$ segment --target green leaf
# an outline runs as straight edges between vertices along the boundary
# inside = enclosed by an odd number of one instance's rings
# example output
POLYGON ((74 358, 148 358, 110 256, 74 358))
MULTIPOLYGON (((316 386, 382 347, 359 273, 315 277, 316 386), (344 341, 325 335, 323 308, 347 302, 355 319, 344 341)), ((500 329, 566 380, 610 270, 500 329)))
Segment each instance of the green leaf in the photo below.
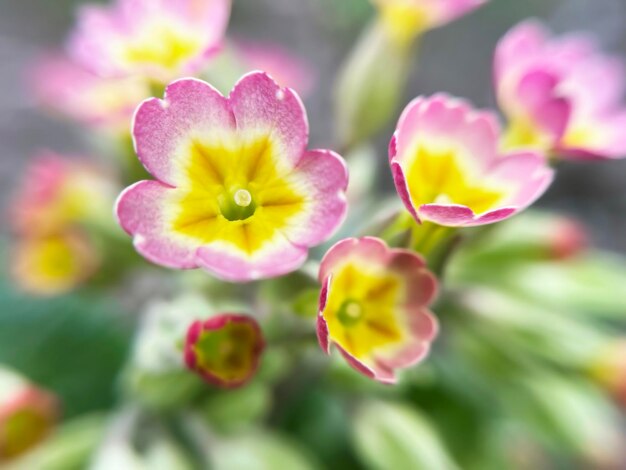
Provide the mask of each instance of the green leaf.
POLYGON ((459 468, 452 460, 436 432, 427 420, 415 410, 405 405, 395 404, 379 401, 371 401, 363 404, 359 410, 354 421, 353 438, 359 456, 368 468, 380 470, 417 469, 432 470, 451 470, 459 468))
POLYGON ((312 470, 317 468, 291 441, 283 437, 265 430, 226 440, 219 441, 211 450, 211 461, 215 470, 275 470, 279 469, 300 470, 312 470))
POLYGON ((119 307, 101 298, 70 296, 48 299, 35 299, 16 294, 8 285, 0 283, 0 363, 4 363, 22 373, 36 383, 53 391, 61 398, 64 416, 68 418, 88 411, 104 409, 112 406, 117 375, 126 357, 130 339, 130 329, 119 313, 119 307))

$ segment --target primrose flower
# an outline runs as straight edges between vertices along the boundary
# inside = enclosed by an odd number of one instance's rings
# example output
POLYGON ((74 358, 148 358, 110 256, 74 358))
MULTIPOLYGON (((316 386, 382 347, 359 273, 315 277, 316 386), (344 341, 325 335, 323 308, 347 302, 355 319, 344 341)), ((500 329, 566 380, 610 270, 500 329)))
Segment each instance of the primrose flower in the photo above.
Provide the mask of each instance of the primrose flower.
POLYGON ((347 185, 347 169, 341 157, 328 150, 306 150, 308 126, 303 105, 293 90, 279 87, 267 74, 257 72, 243 76, 226 99, 207 83, 194 79, 183 79, 170 84, 166 89, 164 100, 152 99, 145 101, 136 112, 134 130, 135 145, 139 158, 147 169, 159 181, 141 181, 126 189, 118 198, 117 213, 121 226, 133 236, 136 249, 150 261, 169 267, 182 269, 201 267, 226 280, 244 281, 281 275, 294 270, 304 262, 309 248, 328 239, 344 219, 347 207, 344 191, 347 185))
POLYGON ((208 59, 219 50, 230 14, 230 0, 118 0, 110 7, 92 5, 84 7, 80 10, 77 28, 70 38, 68 46, 72 57, 100 76, 137 76, 161 82, 166 82, 176 77, 195 73, 203 67, 208 59))
POLYGON ((150 95, 149 87, 146 81, 136 77, 112 78, 102 78, 94 74, 68 58, 61 55, 52 55, 41 59, 29 69, 28 79, 36 101, 46 109, 89 126, 117 134, 129 133, 133 114, 137 104, 150 95))
POLYGON ((36 387, 17 374, 5 368, 0 368, 0 464, 14 458, 27 451, 42 441, 48 434, 57 420, 58 410, 58 403, 54 396, 36 387))
POLYGON ((275 44, 265 43, 260 43, 256 41, 235 41, 235 51, 240 57, 247 70, 263 70, 273 77, 280 85, 295 89, 303 97, 307 96, 313 89, 316 79, 315 73, 309 64, 295 56, 287 49, 275 44))
POLYGON ((388 30, 400 41, 409 40, 427 30, 442 26, 470 12, 483 5, 488 0, 372 0, 373 4, 378 8, 384 24, 388 26, 388 30))
POLYGON ((258 367, 260 356, 265 346, 263 336, 258 324, 253 318, 245 315, 227 314, 221 314, 202 321, 196 321, 189 327, 185 345, 185 361, 188 367, 196 372, 209 383, 226 388, 233 388, 245 384, 254 374, 258 367))
POLYGON ((404 111, 390 145, 389 155, 392 172, 397 190, 406 207, 418 222, 429 221, 445 226, 471 226, 496 222, 511 216, 530 205, 547 189, 553 178, 553 172, 547 165, 542 155, 529 151, 500 155, 498 151, 500 131, 497 119, 491 112, 474 110, 468 103, 441 94, 430 98, 419 97, 412 101, 404 111))
POLYGON ((335 345, 354 369, 381 382, 395 383, 394 369, 408 367, 422 360, 427 354, 438 330, 437 321, 428 309, 436 294, 437 286, 436 278, 426 268, 424 260, 414 252, 402 249, 391 249, 380 239, 368 237, 357 239, 353 238, 341 240, 329 250, 322 261, 319 274, 322 287, 317 325, 318 339, 323 350, 329 353, 331 344, 335 345))
POLYGON ((509 148, 539 148, 565 158, 582 159, 620 158, 626 156, 626 106, 620 103, 624 91, 625 81, 623 63, 618 58, 605 55, 598 50, 593 38, 583 35, 572 35, 551 39, 549 31, 536 21, 527 21, 512 29, 498 44, 494 64, 494 76, 499 104, 510 121, 510 128, 504 144, 509 148))
POLYGON ((35 157, 26 169, 25 175, 11 206, 11 219, 14 229, 21 234, 29 235, 47 233, 56 233, 78 222, 103 218, 109 219, 116 189, 111 179, 100 170, 75 158, 67 158, 45 150, 35 157))
POLYGON ((80 232, 68 232, 60 234, 29 237, 24 237, 19 239, 13 253, 12 276, 19 287, 26 292, 39 295, 58 295, 68 292, 91 276, 100 264, 100 258, 97 251, 90 241, 80 232))

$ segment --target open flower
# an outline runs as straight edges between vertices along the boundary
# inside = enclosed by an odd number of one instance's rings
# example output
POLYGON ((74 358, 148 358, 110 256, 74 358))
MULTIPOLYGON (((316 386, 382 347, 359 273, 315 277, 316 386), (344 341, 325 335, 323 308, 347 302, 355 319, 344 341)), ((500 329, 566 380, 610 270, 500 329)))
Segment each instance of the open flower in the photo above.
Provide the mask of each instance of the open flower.
POLYGON ((50 394, 36 387, 17 374, 5 368, 0 368, 0 464, 18 456, 30 449, 46 437, 56 421, 58 413, 58 404, 56 399, 50 394))
POLYGON ((406 207, 418 222, 429 221, 446 226, 467 226, 493 223, 511 216, 530 205, 547 189, 553 178, 553 172, 547 165, 542 155, 529 151, 500 155, 498 151, 500 131, 497 119, 491 112, 474 110, 466 102, 443 95, 437 95, 431 98, 416 97, 404 110, 390 144, 389 157, 396 188, 406 207))
POLYGON ((382 382, 395 383, 394 369, 408 367, 420 361, 426 356, 437 333, 437 322, 427 307, 436 296, 437 280, 426 268, 424 260, 414 252, 402 249, 391 249, 380 239, 368 237, 357 239, 353 238, 341 240, 328 251, 321 263, 319 278, 323 285, 321 294, 317 328, 319 342, 324 351, 330 352, 330 345, 334 344, 352 367, 366 375, 382 382))
POLYGON ((75 59, 100 76, 138 76, 162 82, 166 82, 176 77, 192 74, 205 65, 207 59, 219 50, 230 13, 230 0, 118 0, 110 7, 92 5, 84 7, 80 10, 78 25, 69 42, 69 49, 75 59))
POLYGON ((65 229, 70 225, 87 220, 110 219, 110 211, 114 200, 116 188, 111 178, 97 168, 75 158, 68 158, 45 150, 35 157, 29 165, 17 193, 13 199, 10 211, 12 225, 18 233, 25 235, 56 233, 65 229))
POLYGON ((137 105, 150 95, 149 87, 146 81, 136 77, 112 78, 101 78, 70 59, 61 55, 51 55, 42 58, 29 69, 28 79, 36 101, 46 109, 94 128, 118 134, 130 132, 132 117, 137 105))
POLYGON ((457 18, 470 12, 484 4, 488 0, 371 0, 379 10, 384 23, 388 26, 389 31, 400 40, 411 39, 423 32, 443 25, 457 18))
POLYGON ((265 346, 264 340, 260 329, 256 321, 251 317, 243 315, 229 314, 221 314, 202 321, 196 321, 189 327, 185 345, 185 361, 188 367, 196 372, 209 383, 222 387, 230 388, 240 386, 247 382, 257 370, 260 356, 265 346))
POLYGON ((268 75, 258 72, 245 75, 226 98, 205 82, 194 79, 182 79, 167 86, 164 100, 152 99, 145 101, 137 110, 133 132, 138 156, 147 169, 159 181, 141 181, 126 189, 118 198, 117 213, 121 226, 133 236, 136 249, 146 258, 158 264, 179 269, 202 267, 224 280, 243 281, 281 275, 296 269, 305 261, 309 247, 319 244, 329 238, 344 218, 347 206, 344 193, 347 185, 347 169, 341 157, 328 150, 306 150, 308 127, 304 108, 294 90, 279 87, 268 75))
POLYGON ((20 238, 13 250, 12 266, 12 276, 17 285, 26 292, 39 295, 58 295, 68 292, 90 277, 100 264, 100 258, 98 250, 93 246, 89 239, 80 232, 76 231, 52 235, 46 235, 20 238))
POLYGON ((495 54, 494 75, 499 104, 510 121, 510 127, 505 143, 509 148, 539 148, 567 158, 617 158, 626 156, 626 107, 620 103, 624 90, 625 80, 623 63, 617 58, 602 54, 591 37, 580 35, 571 35, 560 38, 551 38, 549 32, 539 22, 529 21, 519 25, 509 32, 499 43, 495 54))

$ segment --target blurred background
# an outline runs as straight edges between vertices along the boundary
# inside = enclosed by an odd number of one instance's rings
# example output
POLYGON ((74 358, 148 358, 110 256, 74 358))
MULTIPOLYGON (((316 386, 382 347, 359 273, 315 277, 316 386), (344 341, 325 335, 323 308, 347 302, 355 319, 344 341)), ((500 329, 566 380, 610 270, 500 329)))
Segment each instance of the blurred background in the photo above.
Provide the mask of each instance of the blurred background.
MULTIPOLYGON (((618 161, 561 164, 556 181, 536 206, 578 219, 593 242, 576 239, 571 253, 546 255, 546 241, 556 219, 524 215, 461 252, 446 281, 462 293, 442 298, 435 311, 441 315, 442 332, 429 361, 409 372, 401 386, 389 389, 367 381, 336 360, 326 360, 315 343, 312 329, 318 285, 309 278, 244 287, 214 284, 203 273, 180 273, 151 266, 130 251, 130 239, 123 234, 99 241, 119 253, 124 272, 115 271, 116 257, 103 264, 103 275, 77 293, 40 298, 18 292, 7 276, 15 249, 7 222, 0 225, 3 268, 0 283, 0 362, 54 393, 60 401, 64 423, 95 414, 58 434, 53 447, 59 462, 84 462, 83 456, 119 443, 111 435, 126 436, 139 454, 161 439, 162 427, 178 440, 209 442, 218 470, 270 468, 477 469, 626 468, 624 417, 617 402, 626 405, 626 379, 613 388, 603 374, 615 363, 626 378, 625 299, 626 266, 621 257, 626 251, 626 162, 618 161), (150 319, 193 313, 207 307, 193 297, 153 306, 153 301, 173 299, 185 289, 209 296, 254 299, 254 306, 277 307, 287 327, 301 328, 311 341, 298 353, 281 343, 263 365, 258 379, 231 396, 200 383, 191 375, 143 376, 140 344, 153 344, 150 319), (205 435, 196 424, 177 415, 180 405, 198 407, 215 434, 205 435), (307 296, 306 312, 288 295, 301 289, 307 296), (274 439, 273 431, 290 438, 297 455, 274 439), (254 466, 246 458, 275 465, 254 466), (597 355, 606 349, 611 361, 597 355)), ((427 32, 413 52, 415 58, 403 104, 418 95, 442 91, 471 100, 478 107, 495 107, 491 66, 495 44, 512 26, 529 17, 539 17, 556 32, 586 31, 595 35, 605 51, 626 57, 626 0, 491 0, 486 6, 442 28, 427 32)), ((83 126, 44 114, 29 92, 27 70, 38 57, 63 46, 81 0, 0 0, 0 206, 11 213, 14 193, 29 162, 42 148, 69 155, 99 155, 101 162, 111 161, 112 146, 102 145, 83 126)), ((235 0, 227 37, 241 42, 273 42, 308 63, 317 80, 305 99, 310 123, 312 148, 338 148, 333 93, 337 72, 375 12, 368 0, 235 0)), ((376 188, 395 198, 387 161, 387 147, 396 117, 375 140, 376 188)), ((26 460, 26 469, 67 469, 79 466, 42 466, 42 460, 26 460)), ((2 468, 2 412, 0 408, 0 464, 2 468)), ((104 469, 125 467, 104 459, 104 469)), ((178 468, 147 464, 144 468, 178 468)), ((352 236, 354 227, 349 224, 344 231, 352 236)), ((270 331, 276 326, 269 322, 262 327, 270 331)))
MULTIPOLYGON (((626 55, 626 2, 622 0, 492 0, 488 6, 443 28, 429 32, 415 54, 420 56, 418 66, 414 68, 404 102, 418 95, 442 91, 470 99, 478 106, 485 107, 494 105, 491 82, 491 59, 496 42, 508 29, 521 20, 530 17, 542 18, 557 32, 584 30, 596 34, 605 50, 626 55)), ((0 96, 0 141, 3 147, 3 158, 0 167, 0 198, 5 201, 29 156, 42 147, 77 154, 88 149, 84 137, 71 125, 44 116, 33 105, 24 86, 24 67, 43 51, 60 46, 74 21, 74 10, 80 1, 4 0, 0 6, 0 82, 3 92, 0 96)), ((313 65, 318 75, 318 83, 306 102, 311 123, 312 145, 320 147, 333 145, 332 97, 331 88, 338 68, 373 12, 369 2, 362 0, 236 0, 228 33, 235 37, 280 43, 313 65)), ((603 247, 622 252, 626 251, 626 194, 623 190, 626 180, 626 172, 619 161, 599 164, 577 164, 565 166, 556 182, 539 204, 580 216, 588 225, 596 241, 603 247)), ((392 129, 391 125, 380 137, 381 162, 392 129)), ((385 169, 384 180, 391 184, 385 169)))

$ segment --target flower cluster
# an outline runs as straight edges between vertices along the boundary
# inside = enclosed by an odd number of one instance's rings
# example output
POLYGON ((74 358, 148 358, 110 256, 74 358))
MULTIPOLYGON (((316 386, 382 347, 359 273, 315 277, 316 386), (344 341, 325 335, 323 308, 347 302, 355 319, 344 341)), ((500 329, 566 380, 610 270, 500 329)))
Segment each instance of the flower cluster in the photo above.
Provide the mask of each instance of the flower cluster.
POLYGON ((598 51, 595 41, 589 36, 572 34, 561 38, 551 38, 548 30, 535 20, 517 25, 498 44, 494 64, 494 78, 499 104, 511 123, 503 144, 508 148, 538 148, 553 156, 574 159, 623 158, 626 154, 626 139, 623 130, 626 125, 626 106, 620 104, 626 82, 623 63, 620 59, 605 55, 598 51))
POLYGON ((12 267, 15 280, 21 288, 29 292, 45 295, 59 294, 70 290, 88 278, 97 268, 100 257, 94 241, 85 227, 108 223, 111 205, 117 188, 111 178, 99 169, 82 161, 78 157, 68 158, 49 152, 43 152, 31 162, 12 204, 11 223, 17 239, 12 267))
MULTIPOLYGON (((493 79, 500 114, 443 92, 413 98, 400 110, 414 43, 423 34, 476 10, 487 0, 373 0, 374 18, 337 83, 337 130, 343 156, 330 149, 310 149, 308 116, 300 95, 311 91, 316 73, 281 47, 225 40, 231 0, 114 0, 111 5, 84 6, 63 53, 49 55, 29 69, 31 90, 42 105, 96 130, 100 153, 117 155, 122 192, 108 173, 80 159, 44 152, 31 162, 11 206, 10 223, 16 239, 9 268, 22 290, 41 295, 65 294, 92 277, 93 293, 136 277, 179 300, 154 302, 145 312, 120 384, 133 409, 111 435, 123 430, 128 436, 146 407, 151 420, 183 403, 184 413, 171 413, 178 431, 191 436, 201 428, 188 411, 200 406, 206 415, 250 414, 259 417, 274 397, 302 390, 323 376, 332 380, 288 407, 308 409, 310 398, 345 379, 354 387, 373 387, 357 374, 384 384, 406 383, 386 392, 412 400, 429 387, 430 368, 410 369, 443 350, 442 358, 467 355, 447 368, 432 360, 433 376, 472 374, 471 360, 486 378, 480 389, 491 393, 490 370, 502 368, 494 359, 507 344, 528 348, 501 361, 528 374, 509 381, 537 402, 551 400, 535 397, 547 360, 566 370, 589 367, 589 352, 606 338, 599 332, 586 336, 573 318, 559 319, 553 310, 574 308, 568 298, 571 279, 545 283, 533 270, 538 264, 549 273, 564 271, 581 262, 590 238, 584 228, 568 217, 526 218, 500 223, 530 208, 549 188, 557 174, 555 159, 614 159, 626 157, 626 107, 620 103, 626 81, 620 60, 603 54, 591 38, 575 34, 556 39, 536 20, 514 27, 495 47, 493 79), (388 179, 395 187, 391 216, 374 182, 349 182, 349 170, 364 174, 359 154, 372 155, 366 164, 374 167, 378 154, 370 139, 399 115, 394 133, 386 136, 388 179), (547 329, 570 332, 586 351, 551 341, 536 325, 544 321, 547 329), (220 401, 227 392, 238 398, 234 411, 220 401), (323 352, 344 362, 336 369, 317 350, 316 341, 323 352), (529 298, 545 301, 543 309, 520 298, 534 288, 529 298), (549 343, 542 358, 532 349, 549 343), (318 358, 308 363, 311 342, 318 358), (260 391, 257 398, 247 401, 249 390, 260 391), (294 373, 306 368, 303 383, 294 373), (475 228, 496 223, 492 230, 475 228)), ((56 417, 56 399, 24 381, 4 378, 0 369, 0 462, 18 455, 43 438, 56 417)), ((620 341, 598 365, 597 379, 624 402, 623 345, 620 341)), ((584 300, 598 297, 593 289, 605 288, 593 267, 581 275, 584 300)), ((429 390, 446 400, 461 393, 455 380, 451 392, 445 379, 429 390)), ((149 295, 128 282, 133 308, 149 295)), ((438 456, 423 467, 457 468, 438 456)), ((405 433, 414 440, 427 425, 418 423, 405 433)), ((571 397, 555 373, 557 396, 571 397)))

